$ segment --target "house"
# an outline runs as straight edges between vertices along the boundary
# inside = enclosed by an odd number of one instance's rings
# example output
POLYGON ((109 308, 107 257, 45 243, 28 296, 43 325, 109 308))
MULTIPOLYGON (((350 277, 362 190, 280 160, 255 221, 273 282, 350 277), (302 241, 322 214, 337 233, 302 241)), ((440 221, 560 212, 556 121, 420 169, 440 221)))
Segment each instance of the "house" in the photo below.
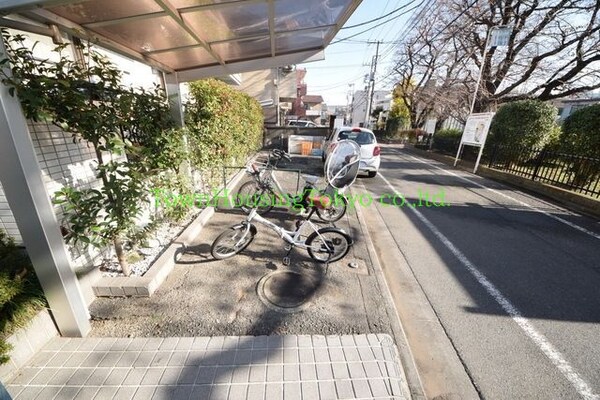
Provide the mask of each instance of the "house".
POLYGON ((275 125, 279 126, 284 124, 284 116, 292 110, 293 103, 296 99, 296 76, 297 72, 294 65, 288 65, 286 66, 236 74, 237 81, 226 81, 237 88, 237 89, 246 93, 260 102, 263 108, 265 125, 275 125))
POLYGON ((306 69, 297 69, 296 80, 296 97, 293 103, 291 113, 285 118, 288 120, 293 120, 298 119, 309 120, 320 125, 326 118, 325 112, 327 111, 327 106, 323 103, 323 99, 321 95, 308 95, 307 91, 308 91, 307 85, 304 81, 307 72, 306 69))
MULTIPOLYGON (((351 112, 350 110, 351 119, 350 124, 354 126, 367 126, 370 121, 371 123, 371 117, 367 118, 367 110, 369 101, 368 92, 365 90, 354 91, 351 106, 351 112)), ((371 112, 379 107, 384 111, 390 110, 391 105, 392 95, 390 91, 386 90, 382 90, 378 91, 374 91, 371 112)))
POLYGON ((600 95, 596 94, 586 98, 580 98, 582 97, 574 98, 575 97, 559 99, 550 102, 557 107, 558 111, 558 119, 561 123, 570 115, 575 111, 579 109, 584 108, 591 105, 600 103, 600 95))

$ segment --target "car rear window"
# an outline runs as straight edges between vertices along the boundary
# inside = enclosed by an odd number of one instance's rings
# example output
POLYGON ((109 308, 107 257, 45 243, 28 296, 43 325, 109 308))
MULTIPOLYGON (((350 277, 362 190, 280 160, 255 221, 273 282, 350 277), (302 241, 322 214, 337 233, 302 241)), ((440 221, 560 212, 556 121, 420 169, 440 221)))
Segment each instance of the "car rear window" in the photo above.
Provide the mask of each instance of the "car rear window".
POLYGON ((349 139, 354 141, 360 145, 364 145, 373 144, 375 141, 374 135, 368 132, 341 131, 338 136, 339 140, 349 139))

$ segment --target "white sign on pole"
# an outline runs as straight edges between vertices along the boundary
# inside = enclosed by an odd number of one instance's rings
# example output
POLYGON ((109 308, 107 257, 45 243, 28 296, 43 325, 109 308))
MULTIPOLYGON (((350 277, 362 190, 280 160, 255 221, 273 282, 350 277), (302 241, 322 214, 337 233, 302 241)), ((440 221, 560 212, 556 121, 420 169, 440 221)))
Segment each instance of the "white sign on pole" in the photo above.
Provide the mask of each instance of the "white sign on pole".
POLYGON ((436 122, 437 124, 437 119, 428 119, 425 124, 424 129, 426 133, 430 134, 434 134, 435 130, 436 122))
POLYGON ((508 46, 509 41, 513 28, 512 26, 497 26, 492 29, 491 34, 490 43, 490 47, 503 47, 508 46))
POLYGON ((462 144, 466 144, 476 146, 484 146, 494 113, 478 113, 476 114, 471 114, 468 118, 466 122, 461 140, 462 144))
POLYGON ((454 165, 456 166, 463 146, 467 145, 479 147, 479 152, 473 173, 476 173, 483 151, 485 143, 492 120, 495 113, 491 112, 486 113, 478 113, 469 115, 468 119, 467 119, 455 159, 454 165))

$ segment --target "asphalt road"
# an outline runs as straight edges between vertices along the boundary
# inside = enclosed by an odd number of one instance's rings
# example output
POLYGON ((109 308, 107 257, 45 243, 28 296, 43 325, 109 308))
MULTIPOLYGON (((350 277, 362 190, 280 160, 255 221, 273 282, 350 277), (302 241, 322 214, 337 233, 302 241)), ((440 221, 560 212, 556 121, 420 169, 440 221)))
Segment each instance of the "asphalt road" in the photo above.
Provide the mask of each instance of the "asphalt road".
MULTIPOLYGON (((397 147, 383 147, 380 176, 360 179, 356 185, 372 195, 375 201, 367 212, 377 213, 393 241, 392 245, 378 250, 383 252, 398 251, 396 259, 384 267, 391 271, 403 264, 410 271, 430 307, 460 362, 454 368, 461 368, 483 399, 600 399, 600 224, 592 219, 575 214, 503 185, 417 156, 397 147), (391 204, 396 194, 402 194, 407 202, 402 207, 391 204), (427 196, 439 205, 424 206, 427 196)), ((407 320, 399 309, 403 324, 408 325, 409 341, 418 341, 420 357, 416 367, 422 370, 433 368, 440 341, 411 337, 411 325, 420 321, 407 320)), ((411 293, 403 293, 402 284, 390 286, 393 295, 409 304, 411 293)), ((440 394, 429 389, 436 385, 427 381, 427 371, 423 371, 425 390, 430 398, 440 394)), ((446 382, 446 394, 455 393, 464 398, 472 396, 460 390, 452 390, 452 382, 446 382)), ((376 244, 381 232, 372 232, 376 244)), ((396 204, 403 203, 398 195, 396 204)))

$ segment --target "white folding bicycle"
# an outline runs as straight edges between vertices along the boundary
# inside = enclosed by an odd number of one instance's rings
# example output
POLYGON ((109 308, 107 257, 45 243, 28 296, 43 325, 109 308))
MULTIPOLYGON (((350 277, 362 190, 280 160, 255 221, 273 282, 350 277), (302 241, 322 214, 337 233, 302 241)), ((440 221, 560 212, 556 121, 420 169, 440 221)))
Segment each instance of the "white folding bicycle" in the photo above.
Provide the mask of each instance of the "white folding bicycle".
MULTIPOLYGON (((353 242, 352 238, 342 229, 334 227, 326 227, 320 228, 309 220, 317 209, 326 208, 332 200, 326 193, 334 191, 345 189, 355 181, 358 171, 360 159, 360 148, 354 141, 344 140, 339 143, 327 159, 325 166, 325 175, 328 182, 328 190, 323 194, 313 198, 308 192, 303 195, 302 201, 310 205, 310 211, 304 219, 297 221, 295 231, 287 230, 266 219, 259 215, 256 209, 252 209, 246 219, 239 224, 231 227, 217 237, 212 244, 211 253, 215 259, 223 259, 231 257, 239 253, 248 247, 257 233, 257 229, 253 222, 266 226, 276 232, 288 245, 288 253, 294 247, 305 248, 311 258, 322 263, 336 262, 346 256, 353 242), (305 237, 302 233, 304 227, 309 227, 313 232, 305 237)), ((283 261, 288 266, 290 257, 286 256, 283 261)))

